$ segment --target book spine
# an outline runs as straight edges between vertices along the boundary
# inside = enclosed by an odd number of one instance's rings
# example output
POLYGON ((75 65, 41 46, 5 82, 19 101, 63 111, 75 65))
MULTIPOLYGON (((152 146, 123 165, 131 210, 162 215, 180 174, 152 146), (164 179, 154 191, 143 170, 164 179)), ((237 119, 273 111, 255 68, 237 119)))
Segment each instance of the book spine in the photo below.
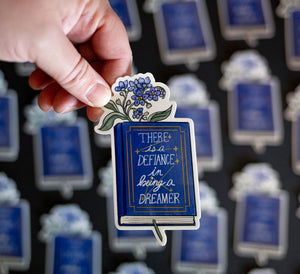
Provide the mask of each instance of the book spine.
POLYGON ((126 199, 126 193, 124 193, 125 189, 124 188, 124 153, 123 149, 124 147, 123 140, 122 123, 118 123, 114 128, 115 155, 116 171, 115 169, 116 175, 117 196, 118 212, 118 216, 120 221, 120 217, 125 215, 126 209, 126 201, 123 199, 126 199))

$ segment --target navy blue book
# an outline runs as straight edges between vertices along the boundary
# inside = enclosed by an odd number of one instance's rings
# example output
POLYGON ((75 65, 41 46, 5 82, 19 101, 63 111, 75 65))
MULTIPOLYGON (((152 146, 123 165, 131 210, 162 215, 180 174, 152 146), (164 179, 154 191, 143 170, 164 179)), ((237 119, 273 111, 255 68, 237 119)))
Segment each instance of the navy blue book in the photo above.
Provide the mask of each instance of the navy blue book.
POLYGON ((0 261, 2 262, 11 269, 27 269, 29 266, 31 256, 30 239, 30 227, 29 204, 25 201, 21 200, 18 204, 14 205, 5 204, 1 204, 0 209, 0 261))
POLYGON ((175 117, 188 118, 193 119, 195 126, 195 138, 197 154, 197 157, 206 158, 212 158, 214 155, 213 141, 210 109, 208 107, 204 108, 195 108, 191 107, 187 108, 182 108, 178 107, 176 111, 175 117))
POLYGON ((300 42, 299 38, 300 32, 300 11, 299 7, 288 10, 290 11, 289 12, 289 16, 285 21, 285 44, 287 63, 289 69, 294 70, 299 70, 300 64, 300 42))
POLYGON ((0 97, 0 147, 1 149, 6 148, 11 146, 11 144, 10 140, 11 140, 9 124, 10 118, 9 102, 9 98, 5 97, 0 97))
POLYGON ((284 252, 286 245, 286 230, 287 218, 286 220, 287 212, 287 197, 286 192, 282 191, 276 195, 256 194, 247 194, 242 201, 238 211, 238 220, 236 224, 237 234, 237 239, 238 249, 242 250, 247 249, 251 249, 260 247, 269 250, 277 251, 280 255, 284 252))
POLYGON ((252 27, 255 26, 259 26, 266 27, 266 23, 265 16, 263 8, 263 1, 259 0, 244 1, 236 0, 226 0, 226 5, 228 16, 228 22, 231 27, 248 26, 252 27))
POLYGON ((54 237, 53 242, 49 245, 47 261, 47 274, 54 274, 63 273, 67 274, 76 273, 97 274, 101 274, 101 239, 99 233, 94 233, 90 236, 58 235, 54 237))
POLYGON ((9 161, 13 161, 17 158, 19 150, 18 115, 18 109, 17 96, 14 91, 9 91, 8 93, 0 97, 0 160, 9 161))
POLYGON ((198 10, 197 3, 194 1, 179 1, 175 2, 165 3, 162 5, 162 9, 164 24, 166 31, 168 47, 170 51, 194 49, 197 48, 204 49, 207 47, 204 35, 203 27, 200 20, 198 10))
POLYGON ((297 58, 300 58, 300 43, 299 39, 300 29, 300 10, 296 10, 291 13, 292 31, 292 48, 293 50, 292 55, 297 58))
POLYGON ((132 24, 128 8, 127 1, 125 0, 109 0, 110 4, 122 21, 126 29, 131 28, 132 26, 132 24))
POLYGON ((117 197, 118 209, 118 221, 120 225, 138 224, 151 225, 154 219, 157 224, 177 224, 194 225, 197 213, 194 188, 198 178, 194 178, 192 159, 195 159, 195 151, 192 150, 191 139, 191 124, 188 122, 125 122, 117 124, 114 128, 115 156, 116 162, 117 197))
POLYGON ((191 263, 200 264, 215 265, 219 264, 219 250, 218 245, 219 241, 218 222, 218 215, 208 214, 202 214, 201 219, 201 228, 197 230, 183 230, 181 236, 180 261, 184 263, 191 263))
POLYGON ((240 131, 269 132, 273 133, 275 130, 275 117, 274 112, 277 110, 274 110, 273 87, 270 83, 240 83, 236 85, 236 90, 234 91, 235 95, 232 99, 232 105, 236 107, 236 111, 231 113, 233 114, 232 120, 235 121, 234 126, 233 125, 235 131, 240 131))

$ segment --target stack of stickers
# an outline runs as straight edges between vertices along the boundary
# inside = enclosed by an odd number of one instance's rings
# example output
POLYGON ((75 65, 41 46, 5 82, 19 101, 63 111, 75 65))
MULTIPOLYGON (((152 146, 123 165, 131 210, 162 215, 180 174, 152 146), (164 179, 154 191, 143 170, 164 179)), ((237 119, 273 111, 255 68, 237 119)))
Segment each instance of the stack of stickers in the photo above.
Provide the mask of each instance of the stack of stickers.
MULTIPOLYGON (((199 271, 206 273, 224 273, 227 269, 227 211, 219 206, 215 191, 199 179, 207 172, 220 171, 223 166, 223 153, 219 106, 204 83, 194 74, 171 75, 167 84, 156 82, 151 72, 117 79, 112 88, 114 95, 104 109, 104 113, 94 130, 99 136, 94 138, 99 146, 111 149, 111 162, 99 171, 100 182, 99 195, 106 198, 108 241, 111 251, 117 253, 131 252, 136 260, 145 260, 148 252, 162 252, 167 242, 166 230, 173 230, 171 245, 171 268, 176 273, 193 273, 199 271)), ((263 154, 266 146, 280 146, 284 139, 280 80, 273 75, 265 58, 256 50, 236 51, 220 68, 222 75, 218 86, 227 92, 228 136, 233 145, 251 145, 256 153, 263 154)), ((233 247, 237 256, 253 257, 259 266, 265 266, 269 259, 282 259, 287 253, 288 212, 289 194, 282 189, 278 173, 267 163, 249 163, 232 177, 233 187, 228 194, 236 204, 233 247)), ((92 188, 93 174, 87 121, 77 116, 76 112, 58 114, 52 111, 45 113, 40 110, 36 100, 25 109, 26 122, 24 131, 33 136, 35 182, 40 191, 60 191, 64 199, 71 199, 74 190, 86 190, 92 188)), ((143 5, 144 11, 152 14, 161 61, 165 66, 185 65, 184 71, 196 71, 202 62, 213 61, 217 54, 214 35, 205 0, 144 0, 143 5)), ((40 238, 46 245, 46 273, 83 273, 100 274, 102 267, 102 243, 100 233, 93 231, 89 216, 75 204, 54 206, 48 215, 42 215, 40 238)), ((29 202, 20 199, 15 182, 0 171, 0 273, 6 273, 10 270, 28 270, 31 258, 29 202)), ((222 38, 226 40, 244 40, 251 47, 255 47, 260 39, 272 38, 276 32, 270 0, 218 0, 216 4, 222 38)), ((3 73, 0 71, 0 161, 11 162, 18 158, 19 150, 18 99, 15 91, 9 89, 3 73)), ((284 18, 285 56, 287 67, 294 71, 300 71, 300 0, 281 0, 277 8, 277 15, 284 18)), ((300 175, 300 85, 288 94, 285 118, 292 123, 291 167, 296 175, 300 175)), ((137 42, 143 35, 137 0, 109 0, 110 4, 124 23, 130 42, 137 42)), ((126 263, 118 266, 113 273, 155 273, 145 263, 126 263)), ((35 67, 30 63, 16 64, 16 71, 19 76, 28 76, 35 67)), ((276 274, 272 268, 251 269, 250 274, 276 274)), ((300 208, 295 214, 300 219, 300 208)))

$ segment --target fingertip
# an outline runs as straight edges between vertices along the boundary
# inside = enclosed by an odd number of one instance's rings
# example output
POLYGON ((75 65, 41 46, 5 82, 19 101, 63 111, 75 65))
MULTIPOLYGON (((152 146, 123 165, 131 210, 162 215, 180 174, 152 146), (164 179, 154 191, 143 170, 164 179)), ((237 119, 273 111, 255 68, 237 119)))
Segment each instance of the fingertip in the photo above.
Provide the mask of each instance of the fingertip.
POLYGON ((99 120, 103 113, 104 112, 102 108, 95 108, 87 106, 87 115, 90 121, 95 122, 97 122, 99 120))
POLYGON ((44 88, 50 84, 54 82, 54 80, 47 74, 43 71, 39 69, 37 69, 33 71, 29 77, 28 82, 31 88, 35 90, 39 90, 44 88))
POLYGON ((105 105, 110 101, 111 97, 111 92, 110 88, 101 84, 97 83, 89 90, 88 91, 85 96, 89 102, 89 105, 93 107, 101 107, 105 105))

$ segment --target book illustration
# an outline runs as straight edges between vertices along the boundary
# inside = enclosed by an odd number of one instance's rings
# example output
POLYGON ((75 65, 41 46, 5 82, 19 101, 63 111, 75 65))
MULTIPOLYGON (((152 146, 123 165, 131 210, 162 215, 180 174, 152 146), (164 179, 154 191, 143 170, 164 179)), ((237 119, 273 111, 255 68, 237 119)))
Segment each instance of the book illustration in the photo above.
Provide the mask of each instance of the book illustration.
POLYGON ((110 102, 105 106, 104 111, 99 123, 95 128, 96 132, 102 134, 111 134, 112 160, 114 182, 113 190, 115 225, 119 230, 152 230, 160 244, 165 245, 166 241, 165 229, 195 229, 199 227, 200 207, 197 173, 197 164, 194 127, 192 119, 182 119, 174 118, 176 103, 169 101, 169 88, 164 84, 155 82, 154 77, 149 73, 127 77, 119 78, 112 88, 114 94, 110 102))

